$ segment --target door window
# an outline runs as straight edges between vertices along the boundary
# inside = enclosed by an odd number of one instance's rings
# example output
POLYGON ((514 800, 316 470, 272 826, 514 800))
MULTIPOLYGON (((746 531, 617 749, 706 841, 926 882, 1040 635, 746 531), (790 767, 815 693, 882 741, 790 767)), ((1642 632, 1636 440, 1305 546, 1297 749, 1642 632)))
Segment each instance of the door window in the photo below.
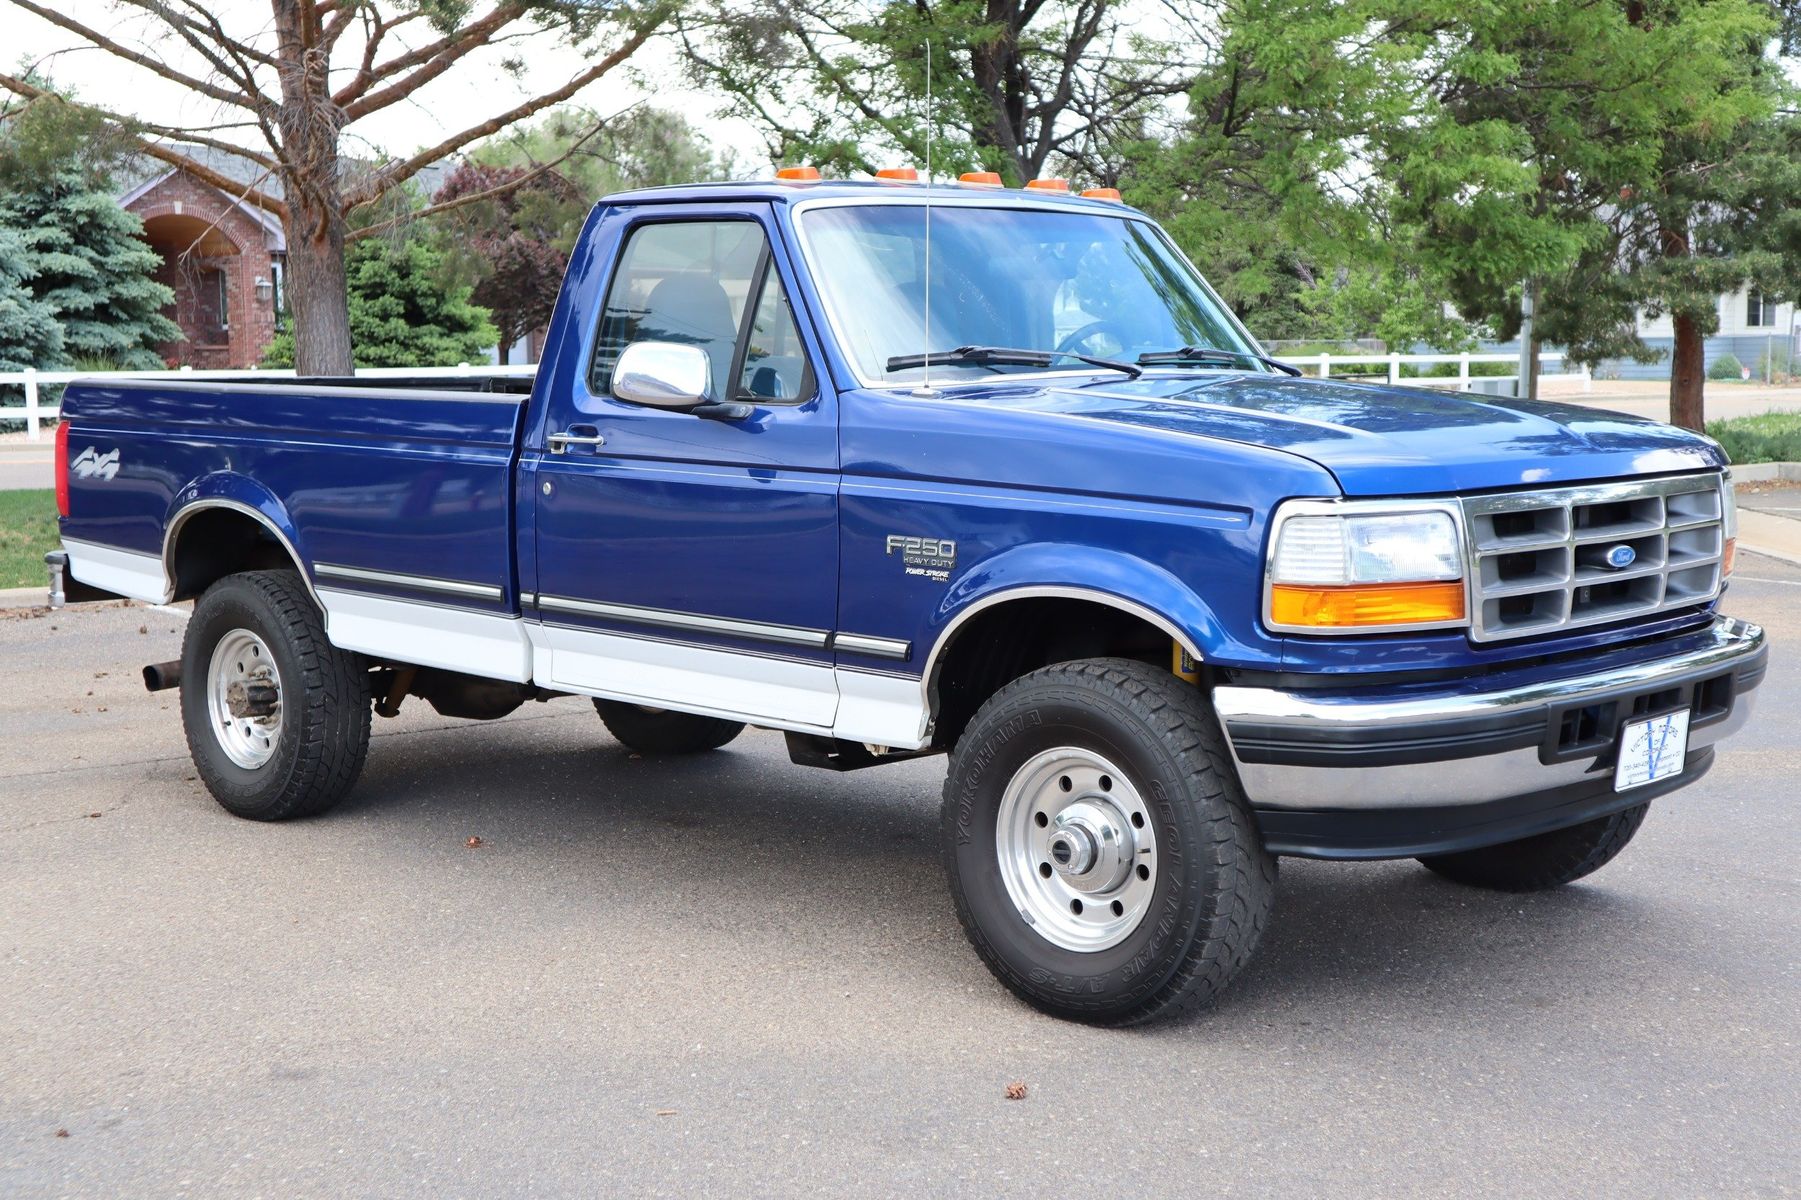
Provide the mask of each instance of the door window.
POLYGON ((760 295, 747 330, 738 390, 734 398, 778 402, 793 402, 810 398, 812 391, 812 378, 792 309, 779 276, 773 265, 766 260, 760 295))
POLYGON ((593 393, 609 394, 613 368, 624 347, 638 341, 666 341, 700 346, 709 356, 713 398, 792 402, 810 397, 814 385, 791 307, 761 226, 752 220, 680 221, 642 225, 630 232, 603 307, 589 380, 593 393))

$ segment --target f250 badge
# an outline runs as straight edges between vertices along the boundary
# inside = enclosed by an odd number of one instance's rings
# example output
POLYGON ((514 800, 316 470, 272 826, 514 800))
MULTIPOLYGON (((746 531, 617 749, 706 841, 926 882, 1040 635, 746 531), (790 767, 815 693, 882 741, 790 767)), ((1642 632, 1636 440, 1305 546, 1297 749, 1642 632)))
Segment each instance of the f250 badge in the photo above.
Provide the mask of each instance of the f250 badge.
POLYGON ((886 537, 886 555, 892 556, 898 553, 902 558, 906 575, 926 578, 938 582, 948 582, 950 570, 956 565, 957 545, 955 540, 892 534, 886 537))
POLYGON ((70 471, 75 477, 83 479, 96 478, 111 481, 117 474, 120 467, 120 450, 115 448, 104 454, 100 454, 96 447, 90 446, 81 452, 70 464, 70 471))

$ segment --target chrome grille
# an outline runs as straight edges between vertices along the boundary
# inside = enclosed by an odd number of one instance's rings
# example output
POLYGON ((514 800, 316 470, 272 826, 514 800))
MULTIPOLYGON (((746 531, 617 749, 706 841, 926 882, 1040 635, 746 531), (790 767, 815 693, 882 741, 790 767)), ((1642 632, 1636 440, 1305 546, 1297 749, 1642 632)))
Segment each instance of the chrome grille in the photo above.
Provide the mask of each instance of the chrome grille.
POLYGON ((1723 525, 1720 475, 1711 474, 1463 498, 1462 502, 1471 550, 1473 618, 1470 637, 1482 643, 1642 617, 1711 600, 1720 592, 1723 525))

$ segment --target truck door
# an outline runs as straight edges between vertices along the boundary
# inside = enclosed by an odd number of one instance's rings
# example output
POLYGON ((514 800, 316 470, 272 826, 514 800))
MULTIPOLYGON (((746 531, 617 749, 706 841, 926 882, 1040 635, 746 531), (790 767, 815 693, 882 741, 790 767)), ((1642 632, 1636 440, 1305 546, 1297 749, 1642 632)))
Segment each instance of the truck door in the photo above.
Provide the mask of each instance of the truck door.
POLYGON ((561 372, 538 428, 529 431, 522 461, 535 541, 535 595, 528 606, 539 682, 654 704, 757 718, 779 725, 830 726, 838 705, 828 645, 835 618, 837 577, 838 444, 834 398, 812 369, 817 354, 790 304, 786 258, 765 204, 645 207, 624 210, 590 233, 617 247, 611 271, 586 311, 585 370, 561 372), (713 397, 750 405, 748 417, 723 419, 629 404, 611 394, 612 367, 627 344, 648 340, 699 345, 711 361, 713 397))

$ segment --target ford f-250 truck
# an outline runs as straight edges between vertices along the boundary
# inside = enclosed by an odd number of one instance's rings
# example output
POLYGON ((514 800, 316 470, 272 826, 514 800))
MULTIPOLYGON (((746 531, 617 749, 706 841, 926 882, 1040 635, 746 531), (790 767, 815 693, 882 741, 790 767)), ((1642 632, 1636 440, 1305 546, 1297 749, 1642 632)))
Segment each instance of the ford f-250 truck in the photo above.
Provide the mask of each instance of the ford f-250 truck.
POLYGON ((784 731, 795 762, 842 770, 948 751, 942 848, 957 914, 999 981, 1045 1011, 1098 1023, 1129 1024, 1207 1001, 1248 961, 1271 915, 1279 857, 1416 858, 1444 878, 1517 891, 1565 885, 1610 861, 1636 833, 1651 801, 1704 775, 1718 741, 1746 720, 1767 659, 1762 631, 1716 611, 1733 562, 1735 510, 1723 453, 1703 436, 1596 409, 1305 379, 1269 359, 1155 223, 1110 198, 951 185, 774 181, 616 194, 596 206, 575 249, 535 380, 440 382, 95 380, 70 386, 58 435, 63 548, 52 567, 69 596, 195 602, 180 661, 146 668, 150 687, 176 686, 198 777, 230 813, 269 821, 323 812, 358 779, 372 722, 415 695, 454 717, 493 718, 552 694, 589 696, 616 739, 645 754, 711 751, 751 725, 784 731))

